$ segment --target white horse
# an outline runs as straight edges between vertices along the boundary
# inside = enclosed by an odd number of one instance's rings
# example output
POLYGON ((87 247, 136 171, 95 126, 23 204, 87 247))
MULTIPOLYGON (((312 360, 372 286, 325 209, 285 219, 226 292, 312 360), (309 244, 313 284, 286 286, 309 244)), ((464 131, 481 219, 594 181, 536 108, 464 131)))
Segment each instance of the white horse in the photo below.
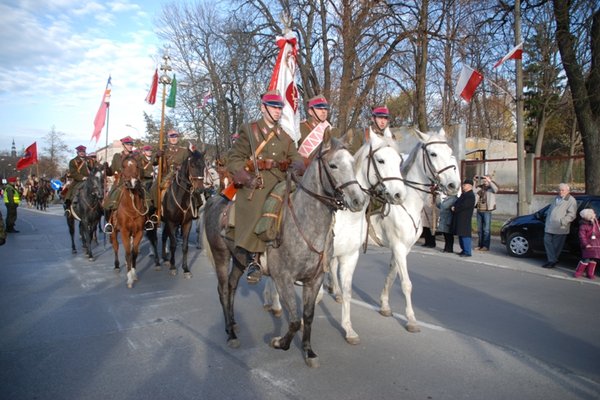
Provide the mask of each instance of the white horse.
MULTIPOLYGON (((460 178, 455 158, 452 153, 452 149, 448 146, 444 130, 436 134, 428 134, 417 132, 420 140, 402 164, 402 174, 405 178, 408 194, 406 201, 399 205, 392 205, 380 213, 372 215, 370 219, 376 244, 392 249, 392 257, 387 278, 380 297, 381 305, 380 313, 385 316, 392 316, 389 304, 389 292, 397 274, 400 274, 402 290, 406 300, 406 316, 408 321, 406 328, 409 332, 420 332, 413 310, 411 297, 412 287, 407 268, 407 255, 422 233, 421 213, 426 197, 431 194, 432 189, 440 190, 447 194, 456 194, 460 186, 460 178)), ((352 280, 361 247, 352 236, 353 225, 336 216, 336 223, 334 229, 334 258, 330 264, 333 290, 339 300, 340 292, 337 276, 338 265, 341 282, 342 326, 346 333, 346 342, 357 345, 360 341, 359 335, 353 330, 350 318, 350 303, 352 295, 352 280)), ((365 234, 361 229, 361 238, 365 234)))
MULTIPOLYGON (((367 191, 371 198, 376 199, 383 204, 392 204, 399 205, 403 203, 407 196, 407 190, 403 182, 400 166, 402 159, 395 141, 389 138, 381 138, 373 134, 369 141, 362 146, 354 156, 356 178, 363 190, 367 191)), ((334 238, 334 243, 342 243, 356 250, 355 254, 351 255, 349 262, 356 264, 359 254, 359 249, 367 234, 367 226, 365 214, 368 206, 368 201, 359 213, 348 210, 335 211, 334 238)), ((281 307, 277 293, 270 279, 266 282, 263 294, 265 301, 264 307, 267 311, 271 311, 277 317, 281 315, 281 307)), ((340 255, 335 253, 335 244, 334 247, 334 261, 340 255)))

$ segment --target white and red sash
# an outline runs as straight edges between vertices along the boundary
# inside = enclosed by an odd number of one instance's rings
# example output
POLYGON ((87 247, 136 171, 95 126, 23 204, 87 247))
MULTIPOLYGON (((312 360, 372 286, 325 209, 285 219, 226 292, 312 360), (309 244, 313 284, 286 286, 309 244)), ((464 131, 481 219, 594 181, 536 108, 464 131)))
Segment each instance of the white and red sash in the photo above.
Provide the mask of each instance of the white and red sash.
POLYGON ((305 158, 309 158, 310 154, 320 145, 323 140, 323 136, 326 129, 330 127, 329 121, 323 121, 316 126, 309 134, 302 143, 298 151, 301 156, 305 158))

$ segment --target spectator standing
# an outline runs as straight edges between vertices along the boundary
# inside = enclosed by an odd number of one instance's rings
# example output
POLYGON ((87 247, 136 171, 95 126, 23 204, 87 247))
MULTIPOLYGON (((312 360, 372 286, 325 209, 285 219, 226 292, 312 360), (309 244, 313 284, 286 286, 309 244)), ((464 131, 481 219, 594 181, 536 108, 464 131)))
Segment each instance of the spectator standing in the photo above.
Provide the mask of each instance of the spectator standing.
POLYGON ((445 253, 453 253, 454 240, 454 236, 452 232, 452 224, 453 214, 451 208, 455 203, 458 197, 455 195, 444 197, 443 201, 440 197, 436 197, 436 205, 439 210, 439 221, 437 231, 443 234, 445 243, 443 251, 445 253))
POLYGON ((574 275, 576 279, 580 277, 587 271, 587 275, 589 279, 595 279, 595 268, 597 263, 600 258, 600 229, 594 209, 583 209, 580 213, 581 219, 579 229, 579 238, 581 249, 581 260, 578 264, 574 275))
POLYGON ((462 194, 458 198, 452 208, 454 213, 453 218, 453 233, 458 236, 461 249, 459 256, 464 257, 472 257, 472 228, 471 224, 473 213, 475 206, 475 195, 473 192, 473 179, 464 179, 462 186, 462 194))
POLYGON ((423 228, 423 232, 424 242, 423 247, 436 248, 436 240, 434 235, 437 225, 437 220, 435 202, 436 193, 430 193, 427 197, 425 203, 424 201, 421 217, 423 228))
POLYGON ((4 189, 3 199, 7 210, 6 225, 6 232, 11 233, 18 233, 19 231, 15 229, 15 225, 17 217, 17 208, 20 202, 20 193, 16 187, 17 179, 16 177, 10 177, 4 189))
POLYGON ((481 178, 483 182, 478 186, 477 195, 477 218, 478 240, 478 251, 489 251, 491 238, 491 227, 492 213, 496 208, 496 200, 495 195, 498 190, 498 186, 494 183, 489 175, 486 175, 481 178))
POLYGON ((575 198, 570 193, 570 186, 562 182, 559 186, 559 193, 551 204, 546 215, 544 241, 544 245, 547 258, 547 262, 541 267, 546 268, 554 268, 558 263, 559 256, 564 246, 566 238, 569 232, 571 222, 575 219, 577 210, 577 204, 575 198))
POLYGON ((2 214, 0 211, 0 246, 4 245, 6 241, 6 234, 3 217, 2 218, 2 214))

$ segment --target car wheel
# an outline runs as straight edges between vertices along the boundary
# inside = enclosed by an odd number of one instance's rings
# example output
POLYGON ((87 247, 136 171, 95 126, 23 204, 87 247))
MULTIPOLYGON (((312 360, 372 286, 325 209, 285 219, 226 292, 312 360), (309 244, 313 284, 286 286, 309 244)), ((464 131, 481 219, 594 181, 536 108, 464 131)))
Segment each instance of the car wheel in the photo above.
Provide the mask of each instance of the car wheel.
POLYGON ((506 247, 508 252, 511 256, 518 257, 526 257, 530 256, 532 252, 530 244, 528 238, 518 231, 510 235, 506 243, 506 247))

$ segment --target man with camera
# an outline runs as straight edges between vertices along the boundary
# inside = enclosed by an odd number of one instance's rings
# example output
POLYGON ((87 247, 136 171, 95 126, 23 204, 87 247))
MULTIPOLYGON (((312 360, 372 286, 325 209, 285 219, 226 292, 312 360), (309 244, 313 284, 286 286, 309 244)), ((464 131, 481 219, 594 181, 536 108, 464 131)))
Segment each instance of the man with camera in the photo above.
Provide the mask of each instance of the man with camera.
POLYGON ((477 177, 476 175, 475 180, 480 182, 476 195, 477 199, 476 205, 477 211, 478 244, 477 251, 489 251, 490 246, 491 228, 492 211, 496 209, 496 200, 495 195, 498 190, 498 186, 494 183, 489 175, 477 177))

